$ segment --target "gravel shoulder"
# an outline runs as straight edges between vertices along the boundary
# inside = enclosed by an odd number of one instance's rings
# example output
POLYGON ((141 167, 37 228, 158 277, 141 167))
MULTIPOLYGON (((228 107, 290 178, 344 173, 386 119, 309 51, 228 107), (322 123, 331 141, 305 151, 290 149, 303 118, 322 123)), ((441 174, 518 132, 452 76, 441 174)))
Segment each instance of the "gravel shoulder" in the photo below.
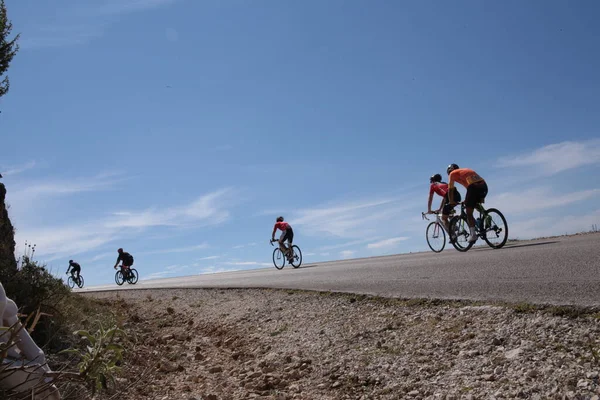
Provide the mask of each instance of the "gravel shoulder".
POLYGON ((461 302, 385 299, 365 296, 285 290, 233 289, 182 289, 178 290, 142 290, 88 293, 84 295, 104 300, 108 306, 121 311, 130 343, 121 386, 127 388, 119 399, 279 399, 588 399, 598 400, 600 395, 600 313, 589 310, 583 313, 573 309, 537 309, 524 304, 515 306, 487 305, 461 302))

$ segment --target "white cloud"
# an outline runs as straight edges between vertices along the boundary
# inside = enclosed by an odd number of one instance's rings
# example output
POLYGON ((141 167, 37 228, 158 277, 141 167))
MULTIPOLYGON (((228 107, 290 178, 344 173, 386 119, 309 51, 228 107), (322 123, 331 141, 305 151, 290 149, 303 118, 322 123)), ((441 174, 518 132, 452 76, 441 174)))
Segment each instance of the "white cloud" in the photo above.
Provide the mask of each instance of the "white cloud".
POLYGON ((244 266, 269 266, 273 265, 270 263, 264 263, 252 261, 232 261, 230 262, 226 262, 222 263, 225 265, 244 266))
POLYGON ((228 211, 222 208, 233 198, 233 191, 228 189, 223 189, 200 197, 191 203, 180 207, 152 208, 142 211, 122 211, 117 213, 113 213, 113 218, 105 224, 110 227, 115 228, 140 228, 162 226, 199 226, 220 224, 228 219, 230 215, 228 211))
MULTIPOLYGON (((45 19, 37 21, 28 26, 20 42, 20 46, 24 49, 29 49, 82 45, 102 36, 116 20, 115 16, 149 10, 170 5, 179 0, 97 0, 93 2, 84 2, 72 0, 65 0, 62 4, 54 7, 53 12, 49 15, 43 14, 45 19)), ((172 33, 167 37, 172 39, 172 33)))
POLYGON ((339 253, 340 257, 344 259, 352 257, 356 252, 352 250, 344 250, 339 253))
POLYGON ((503 193, 492 197, 487 203, 492 204, 500 210, 505 216, 513 213, 513 215, 532 212, 569 205, 581 201, 600 196, 600 189, 593 189, 568 193, 558 193, 547 187, 536 187, 524 191, 503 193))
POLYGON ((600 225, 600 208, 588 214, 582 215, 568 215, 545 217, 530 218, 513 222, 508 221, 509 229, 509 238, 527 239, 583 232, 590 231, 593 224, 600 225))
POLYGON ((191 252, 193 251, 205 249, 209 247, 210 246, 206 243, 202 243, 202 244, 191 246, 174 248, 158 250, 154 250, 149 252, 143 252, 143 254, 161 254, 176 253, 191 252))
POLYGON ((334 245, 330 245, 319 247, 318 250, 323 251, 334 250, 346 247, 354 246, 359 245, 373 241, 379 239, 379 237, 372 237, 370 238, 360 239, 346 242, 334 245))
POLYGON ((321 236, 325 235, 343 238, 364 238, 380 232, 387 227, 386 222, 400 215, 404 211, 412 207, 407 202, 397 198, 384 198, 378 199, 349 202, 323 207, 299 210, 289 223, 295 228, 301 228, 304 233, 314 236, 321 236))
POLYGON ((252 243, 237 245, 232 248, 235 249, 240 249, 242 248, 256 246, 257 244, 256 242, 252 242, 252 243))
POLYGON ((105 0, 96 2, 94 6, 88 7, 84 10, 81 11, 92 15, 114 15, 142 11, 171 4, 178 0, 105 0))
POLYGON ((407 237, 393 237, 395 238, 390 238, 379 241, 378 242, 370 243, 367 246, 368 249, 372 249, 391 248, 397 246, 400 242, 410 239, 407 237))
POLYGON ((197 260, 211 260, 220 258, 220 256, 216 255, 212 256, 203 257, 197 260))
POLYGON ((2 174, 4 178, 5 177, 13 176, 24 172, 28 170, 32 169, 36 166, 36 162, 35 161, 31 161, 25 164, 14 166, 3 166, 0 170, 0 174, 2 174))
POLYGON ((199 275, 216 273, 227 272, 231 272, 241 270, 239 269, 232 269, 220 267, 212 266, 206 266, 208 267, 203 267, 201 271, 198 273, 199 275))
MULTIPOLYGON (((82 222, 76 222, 61 226, 42 226, 41 221, 36 221, 34 227, 18 225, 18 221, 13 221, 18 227, 16 237, 17 241, 27 240, 38 244, 39 255, 45 255, 48 261, 58 258, 71 256, 93 250, 108 243, 120 240, 124 234, 124 228, 130 228, 126 235, 131 236, 134 232, 131 228, 137 228, 139 232, 153 227, 164 226, 202 226, 219 224, 229 216, 229 212, 221 208, 227 204, 230 192, 221 190, 201 197, 189 205, 167 208, 163 211, 152 212, 146 211, 139 212, 115 213, 106 218, 82 222)), ((207 243, 193 246, 160 250, 156 250, 151 254, 168 253, 175 253, 199 250, 207 248, 207 243)))
POLYGON ((27 182, 15 185, 8 195, 9 200, 15 204, 22 203, 29 203, 41 198, 64 196, 78 193, 107 190, 126 180, 125 178, 112 175, 100 174, 95 176, 78 179, 62 180, 46 180, 42 182, 27 182))
POLYGON ((501 158, 498 163, 500 167, 529 167, 547 175, 552 175, 567 170, 587 165, 591 165, 600 163, 600 139, 594 139, 585 141, 567 141, 542 147, 531 152, 515 156, 501 158))

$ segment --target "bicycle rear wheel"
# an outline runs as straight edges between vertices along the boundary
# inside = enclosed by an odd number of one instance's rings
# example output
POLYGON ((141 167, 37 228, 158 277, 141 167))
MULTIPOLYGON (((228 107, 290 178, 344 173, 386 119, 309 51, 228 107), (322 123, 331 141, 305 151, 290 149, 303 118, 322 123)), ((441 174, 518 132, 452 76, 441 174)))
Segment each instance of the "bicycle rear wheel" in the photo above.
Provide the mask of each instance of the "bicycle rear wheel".
POLYGON ((435 222, 431 222, 427 227, 426 232, 426 236, 427 242, 431 250, 437 253, 443 251, 446 241, 446 237, 445 232, 443 228, 439 223, 435 222))
POLYGON ((474 244, 474 242, 469 242, 470 230, 465 216, 458 216, 451 219, 449 226, 450 226, 450 236, 451 242, 455 249, 459 251, 464 252, 468 251, 474 244))
POLYGON ((138 273, 136 269, 130 268, 129 273, 129 275, 127 280, 129 284, 136 284, 138 280, 138 273))
POLYGON ((74 288, 75 284, 75 281, 72 276, 69 276, 67 281, 68 285, 70 288, 74 288))
POLYGON ((84 286, 84 279, 82 275, 81 276, 80 274, 79 279, 77 283, 78 287, 81 288, 84 286))
POLYGON ((505 218, 499 210, 492 208, 487 210, 483 219, 483 225, 482 229, 484 232, 483 238, 490 247, 496 249, 502 248, 506 244, 508 237, 508 226, 505 218))
POLYGON ((123 284, 125 280, 122 270, 121 272, 120 270, 116 272, 115 277, 115 281, 119 286, 123 284))
POLYGON ((273 252, 273 262, 276 268, 280 270, 285 266, 285 257, 279 248, 276 248, 273 252))
POLYGON ((291 265, 295 268, 299 268, 302 263, 302 253, 299 247, 295 245, 294 244, 292 248, 293 250, 293 260, 292 258, 291 265))

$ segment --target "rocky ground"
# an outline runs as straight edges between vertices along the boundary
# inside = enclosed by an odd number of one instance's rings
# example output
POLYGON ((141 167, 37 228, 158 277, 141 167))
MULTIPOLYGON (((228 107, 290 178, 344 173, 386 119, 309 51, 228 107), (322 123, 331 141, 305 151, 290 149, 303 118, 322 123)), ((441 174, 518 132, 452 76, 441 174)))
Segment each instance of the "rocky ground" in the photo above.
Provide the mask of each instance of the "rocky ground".
POLYGON ((449 302, 403 301, 350 295, 279 290, 138 290, 87 294, 107 301, 107 305, 123 312, 126 330, 130 341, 124 377, 120 379, 120 399, 279 399, 600 399, 600 314, 589 311, 583 314, 560 308, 538 310, 524 304, 510 307, 449 302))

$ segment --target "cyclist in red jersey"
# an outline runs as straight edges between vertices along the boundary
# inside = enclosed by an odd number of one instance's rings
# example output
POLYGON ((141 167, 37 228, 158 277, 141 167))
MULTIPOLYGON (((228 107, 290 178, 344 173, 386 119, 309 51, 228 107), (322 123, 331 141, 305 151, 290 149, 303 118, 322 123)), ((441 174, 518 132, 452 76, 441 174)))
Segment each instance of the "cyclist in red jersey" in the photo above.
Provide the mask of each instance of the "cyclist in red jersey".
MULTIPOLYGON (((456 164, 450 164, 447 169, 447 172, 449 176, 449 182, 448 186, 450 190, 454 187, 455 182, 459 183, 464 186, 467 190, 465 198, 465 205, 467 216, 467 220, 470 230, 469 242, 473 243, 477 241, 477 236, 475 230, 475 220, 473 216, 474 209, 478 204, 483 203, 488 193, 488 186, 484 179, 478 175, 475 171, 467 168, 461 168, 456 164)), ((450 199, 452 204, 461 200, 450 199)))
MULTIPOLYGON (((442 182, 442 178, 440 174, 436 174, 430 177, 430 190, 428 204, 428 213, 438 213, 442 210, 442 219, 447 232, 449 228, 449 223, 448 221, 449 215, 454 206, 450 204, 448 193, 448 183, 442 182), (434 193, 435 193, 442 197, 442 201, 438 210, 432 211, 431 207, 434 193)), ((454 194, 454 198, 460 201, 461 197, 459 192, 454 188, 453 190, 454 194)))
POLYGON ((292 248, 294 233, 290 224, 284 221, 284 217, 279 216, 276 220, 272 234, 272 241, 275 241, 275 234, 278 229, 283 232, 278 240, 280 249, 287 257, 290 261, 293 257, 293 253, 292 248), (289 244, 289 249, 285 244, 286 240, 289 244))

